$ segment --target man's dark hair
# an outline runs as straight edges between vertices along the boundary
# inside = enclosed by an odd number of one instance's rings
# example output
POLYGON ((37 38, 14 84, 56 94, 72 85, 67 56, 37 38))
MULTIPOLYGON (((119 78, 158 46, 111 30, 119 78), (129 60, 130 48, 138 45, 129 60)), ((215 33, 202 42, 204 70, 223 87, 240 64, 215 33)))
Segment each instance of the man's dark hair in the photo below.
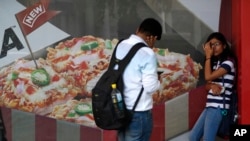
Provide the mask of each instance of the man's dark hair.
POLYGON ((150 36, 150 35, 157 36, 157 40, 160 40, 161 38, 162 31, 162 27, 160 23, 156 20, 152 18, 148 18, 144 20, 140 25, 138 31, 147 35, 150 36))

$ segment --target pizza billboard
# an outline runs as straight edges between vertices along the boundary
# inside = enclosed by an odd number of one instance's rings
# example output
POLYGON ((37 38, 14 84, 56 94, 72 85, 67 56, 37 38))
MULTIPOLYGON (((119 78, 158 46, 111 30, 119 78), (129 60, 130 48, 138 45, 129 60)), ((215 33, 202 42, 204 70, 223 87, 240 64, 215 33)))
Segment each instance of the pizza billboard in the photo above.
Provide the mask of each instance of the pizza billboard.
MULTIPOLYGON (((204 80, 201 73, 203 55, 201 52, 201 46, 202 42, 208 33, 218 30, 218 17, 219 5, 217 6, 217 2, 213 2, 214 14, 207 15, 206 11, 200 11, 186 2, 172 0, 157 2, 153 0, 136 1, 131 3, 129 0, 117 1, 105 1, 101 2, 89 0, 74 2, 62 0, 43 0, 34 2, 29 0, 1 0, 0 5, 0 13, 1 23, 0 27, 2 42, 0 58, 0 83, 1 105, 6 107, 20 110, 54 118, 61 119, 89 126, 95 126, 91 109, 91 90, 100 76, 107 68, 109 60, 115 46, 119 39, 125 38, 134 33, 138 25, 144 18, 151 17, 157 18, 163 24, 163 33, 162 40, 156 43, 154 50, 158 60, 158 69, 162 71, 161 78, 162 83, 160 90, 153 95, 153 99, 156 104, 165 103, 179 96, 187 93, 192 89, 202 84, 204 80), (24 27, 26 26, 30 27, 49 9, 62 11, 52 18, 45 19, 42 23, 31 30, 24 27), (200 12, 203 16, 196 14, 200 12), (25 16, 27 20, 22 20, 25 16), (20 13, 26 10, 26 13, 20 13)), ((208 6, 206 2, 200 2, 195 1, 203 7, 208 6)))

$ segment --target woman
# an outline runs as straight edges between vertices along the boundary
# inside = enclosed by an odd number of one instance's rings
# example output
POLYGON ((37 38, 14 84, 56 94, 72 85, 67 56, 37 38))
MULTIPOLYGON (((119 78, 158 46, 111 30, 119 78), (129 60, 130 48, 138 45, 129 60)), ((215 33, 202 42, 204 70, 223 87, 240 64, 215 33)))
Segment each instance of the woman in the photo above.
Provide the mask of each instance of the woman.
MULTIPOLYGON (((225 93, 226 99, 226 103, 229 103, 231 94, 233 89, 236 69, 235 64, 235 57, 234 57, 230 47, 227 42, 223 34, 218 32, 214 32, 208 36, 207 40, 203 47, 205 54, 205 63, 204 67, 205 79, 207 81, 206 88, 208 91, 206 105, 199 118, 196 122, 193 128, 190 133, 190 141, 199 141, 202 139, 205 141, 215 141, 217 133, 220 123, 222 119, 223 103, 223 96, 225 93)), ((229 109, 229 104, 225 104, 225 109, 229 109)))

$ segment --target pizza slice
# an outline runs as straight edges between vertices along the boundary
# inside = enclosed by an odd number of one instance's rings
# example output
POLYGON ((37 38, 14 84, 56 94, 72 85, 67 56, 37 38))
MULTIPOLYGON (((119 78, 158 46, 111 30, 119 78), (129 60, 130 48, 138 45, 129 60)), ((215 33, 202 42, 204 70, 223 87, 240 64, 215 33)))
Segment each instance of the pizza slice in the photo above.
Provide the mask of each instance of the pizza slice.
POLYGON ((161 82, 161 86, 159 91, 154 94, 153 96, 155 103, 159 103, 164 102, 180 95, 186 92, 187 92, 193 88, 195 88, 199 77, 199 71, 202 67, 202 66, 194 61, 190 56, 191 55, 186 55, 178 53, 173 52, 169 52, 168 49, 164 49, 154 48, 154 52, 156 53, 158 61, 158 70, 162 72, 160 75, 161 82))
POLYGON ((17 61, 11 65, 5 68, 0 74, 2 76, 0 81, 1 83, 1 96, 2 104, 7 107, 13 108, 30 112, 38 113, 39 114, 44 115, 52 111, 53 106, 64 102, 75 97, 79 90, 74 88, 59 74, 53 70, 53 69, 45 60, 40 58, 36 61, 38 65, 37 69, 33 61, 27 60, 22 59, 17 61))
POLYGON ((54 70, 59 73, 71 84, 81 89, 80 93, 90 98, 91 94, 85 90, 88 86, 87 85, 88 81, 96 78, 102 71, 107 69, 109 62, 110 56, 112 55, 112 51, 114 47, 118 41, 117 39, 109 40, 110 39, 104 40, 104 39, 92 36, 85 36, 77 38, 72 38, 71 40, 67 40, 56 45, 55 48, 51 48, 51 47, 47 49, 48 52, 46 60, 50 63, 54 70))

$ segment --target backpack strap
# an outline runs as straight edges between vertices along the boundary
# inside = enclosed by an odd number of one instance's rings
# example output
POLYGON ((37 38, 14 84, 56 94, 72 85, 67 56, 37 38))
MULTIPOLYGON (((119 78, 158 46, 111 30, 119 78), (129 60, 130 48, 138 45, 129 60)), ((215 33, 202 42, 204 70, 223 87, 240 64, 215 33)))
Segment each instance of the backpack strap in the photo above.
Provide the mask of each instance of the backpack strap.
POLYGON ((113 69, 115 65, 116 56, 115 53, 116 55, 116 50, 118 46, 124 39, 120 39, 122 40, 119 40, 115 47, 111 57, 108 69, 113 69))
POLYGON ((133 113, 134 112, 137 105, 141 96, 144 89, 144 87, 142 87, 138 96, 132 109, 132 115, 133 113))
MULTIPOLYGON (((121 60, 117 59, 115 53, 116 55, 116 50, 118 46, 118 44, 122 41, 120 40, 116 46, 112 55, 112 57, 110 63, 109 69, 113 69, 115 64, 118 64, 119 66, 119 71, 123 72, 128 64, 139 49, 143 47, 147 47, 148 46, 141 42, 140 42, 134 45, 130 50, 126 56, 121 60)), ((133 114, 138 103, 144 89, 144 87, 142 87, 138 96, 132 109, 131 113, 133 114)))
POLYGON ((120 60, 116 59, 116 61, 119 61, 117 62, 120 68, 118 68, 122 71, 124 71, 125 68, 128 64, 139 49, 143 47, 148 47, 143 43, 138 43, 136 44, 132 47, 128 53, 124 58, 125 59, 120 60))
POLYGON ((116 63, 117 64, 119 65, 119 71, 124 71, 126 67, 136 53, 139 49, 143 47, 147 47, 147 45, 145 45, 145 44, 141 42, 134 45, 127 54, 122 60, 117 59, 116 56, 116 50, 118 46, 118 44, 123 40, 120 40, 116 46, 114 50, 110 61, 109 70, 110 68, 113 69, 116 63))

